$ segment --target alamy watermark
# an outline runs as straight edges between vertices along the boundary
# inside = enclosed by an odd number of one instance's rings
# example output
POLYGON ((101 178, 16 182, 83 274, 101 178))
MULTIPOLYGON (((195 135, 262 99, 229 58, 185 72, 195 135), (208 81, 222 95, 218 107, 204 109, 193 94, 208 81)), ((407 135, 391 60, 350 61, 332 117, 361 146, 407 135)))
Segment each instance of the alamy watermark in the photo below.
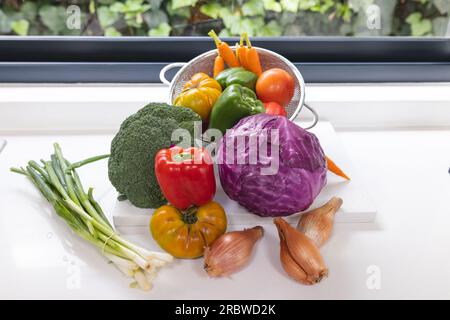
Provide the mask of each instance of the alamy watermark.
MULTIPOLYGON (((277 128, 260 130, 257 135, 251 133, 239 135, 227 135, 223 136, 220 130, 214 129, 209 129, 202 134, 201 132, 202 122, 195 122, 194 129, 194 138, 188 130, 180 128, 173 131, 171 139, 178 147, 185 148, 189 148, 192 144, 192 140, 196 141, 196 145, 201 145, 212 156, 211 160, 218 164, 239 164, 260 165, 260 169, 261 175, 274 175, 278 173, 279 166, 280 150, 279 131, 277 128), (222 153, 218 152, 222 143, 222 153)), ((194 156, 193 161, 200 163, 205 160, 203 158, 194 156)), ((181 150, 173 148, 173 152, 172 157, 181 150)))
POLYGON ((79 6, 75 5, 71 5, 67 7, 66 12, 66 17, 67 15, 66 22, 66 27, 70 30, 80 30, 81 28, 81 10, 79 6))
POLYGON ((381 288, 381 269, 379 266, 375 265, 370 265, 369 267, 368 265, 366 272, 368 276, 366 283, 367 289, 372 290, 380 290, 381 288))
POLYGON ((366 24, 368 29, 371 30, 380 30, 381 28, 381 10, 379 6, 374 4, 370 4, 366 9, 367 22, 366 24))
POLYGON ((67 256, 63 256, 63 261, 67 264, 66 269, 67 276, 66 281, 66 286, 68 290, 77 290, 81 288, 81 269, 79 265, 77 265, 76 260, 72 258, 68 258, 67 256))

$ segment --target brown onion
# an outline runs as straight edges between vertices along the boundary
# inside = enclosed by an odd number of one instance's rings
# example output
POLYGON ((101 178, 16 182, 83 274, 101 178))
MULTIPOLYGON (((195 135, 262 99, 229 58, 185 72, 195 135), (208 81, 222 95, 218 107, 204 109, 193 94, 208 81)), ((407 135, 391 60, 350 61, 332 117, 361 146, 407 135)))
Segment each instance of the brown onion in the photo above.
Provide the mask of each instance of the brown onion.
POLYGON ((263 235, 263 229, 261 226, 257 226, 250 229, 246 229, 242 231, 237 231, 227 232, 214 241, 211 247, 205 249, 204 258, 205 258, 204 267, 209 276, 214 277, 227 276, 239 270, 249 262, 254 245, 263 235))
POLYGON ((291 277, 300 282, 306 284, 313 284, 321 281, 323 277, 327 276, 328 270, 318 248, 311 239, 291 226, 282 218, 275 218, 274 222, 278 230, 280 241, 280 259, 284 269, 291 277))
POLYGON ((328 240, 331 235, 333 227, 335 213, 339 210, 343 203, 342 199, 338 197, 333 197, 326 203, 322 206, 318 208, 305 213, 301 216, 296 229, 303 233, 314 241, 317 246, 320 247, 328 240))

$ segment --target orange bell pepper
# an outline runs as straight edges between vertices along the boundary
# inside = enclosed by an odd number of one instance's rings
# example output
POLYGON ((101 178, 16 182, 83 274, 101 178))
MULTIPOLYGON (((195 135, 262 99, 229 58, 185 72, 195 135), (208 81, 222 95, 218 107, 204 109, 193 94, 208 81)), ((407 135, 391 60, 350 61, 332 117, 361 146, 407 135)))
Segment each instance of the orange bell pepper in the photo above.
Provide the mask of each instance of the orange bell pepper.
POLYGON ((212 108, 222 91, 221 85, 214 79, 203 73, 197 73, 191 77, 191 79, 184 85, 183 90, 176 98, 173 105, 187 107, 191 109, 198 114, 199 114, 203 121, 207 121, 212 108))

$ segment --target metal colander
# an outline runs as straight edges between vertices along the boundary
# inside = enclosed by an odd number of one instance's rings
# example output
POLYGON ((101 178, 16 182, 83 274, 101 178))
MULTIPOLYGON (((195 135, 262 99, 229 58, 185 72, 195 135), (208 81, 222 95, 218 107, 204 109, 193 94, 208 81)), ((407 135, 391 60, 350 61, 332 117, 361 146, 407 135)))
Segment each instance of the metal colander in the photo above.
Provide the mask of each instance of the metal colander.
MULTIPOLYGON (((309 129, 315 126, 318 121, 318 113, 312 108, 304 103, 305 97, 305 82, 299 70, 288 60, 282 56, 272 51, 263 48, 255 47, 259 54, 260 60, 263 70, 274 68, 281 68, 290 74, 295 79, 295 85, 294 94, 289 104, 285 107, 288 117, 291 121, 295 120, 302 109, 303 105, 312 112, 314 119, 312 123, 304 129, 309 129)), ((214 49, 198 56, 187 63, 173 63, 166 66, 160 71, 160 78, 163 83, 169 85, 169 94, 168 103, 172 104, 176 97, 182 90, 185 83, 195 74, 199 72, 203 72, 211 75, 213 68, 214 61, 217 55, 217 50, 214 49), (168 81, 165 76, 167 71, 176 67, 181 67, 171 81, 168 81)), ((232 47, 233 51, 236 48, 232 47)))

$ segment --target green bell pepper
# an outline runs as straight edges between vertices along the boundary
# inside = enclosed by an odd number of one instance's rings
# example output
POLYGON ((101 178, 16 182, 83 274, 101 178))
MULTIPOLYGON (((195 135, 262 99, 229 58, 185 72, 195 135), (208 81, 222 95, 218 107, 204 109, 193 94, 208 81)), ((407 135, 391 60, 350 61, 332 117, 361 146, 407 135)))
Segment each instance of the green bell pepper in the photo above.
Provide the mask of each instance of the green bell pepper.
POLYGON ((219 129, 224 135, 227 129, 231 128, 242 118, 260 113, 264 113, 265 109, 263 103, 259 100, 254 92, 248 88, 237 84, 232 84, 224 90, 214 105, 210 116, 209 127, 219 129))
POLYGON ((229 68, 221 72, 215 79, 217 81, 221 84, 223 90, 224 89, 233 84, 238 84, 248 88, 255 91, 255 87, 258 76, 255 73, 248 71, 241 67, 236 67, 234 68, 229 68))

